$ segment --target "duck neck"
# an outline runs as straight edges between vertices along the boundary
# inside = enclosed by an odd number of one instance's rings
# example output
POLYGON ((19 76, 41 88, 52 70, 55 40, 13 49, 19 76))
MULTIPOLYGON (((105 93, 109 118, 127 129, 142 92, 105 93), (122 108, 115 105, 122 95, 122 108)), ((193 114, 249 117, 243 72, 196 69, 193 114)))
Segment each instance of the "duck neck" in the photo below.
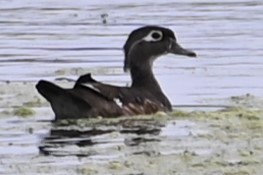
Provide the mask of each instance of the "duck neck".
POLYGON ((172 110, 172 108, 171 104, 167 98, 162 91, 155 77, 154 76, 152 68, 153 62, 154 61, 156 57, 149 57, 145 51, 140 52, 132 53, 129 56, 130 63, 130 70, 132 81, 132 86, 130 87, 145 90, 152 93, 166 108, 167 106, 167 110, 172 110))
POLYGON ((140 59, 138 56, 137 58, 141 61, 135 62, 134 63, 133 65, 132 63, 130 69, 131 73, 132 83, 132 87, 142 88, 146 88, 150 91, 159 92, 161 92, 161 89, 155 77, 154 76, 152 68, 152 63, 154 59, 155 58, 145 59, 140 59))

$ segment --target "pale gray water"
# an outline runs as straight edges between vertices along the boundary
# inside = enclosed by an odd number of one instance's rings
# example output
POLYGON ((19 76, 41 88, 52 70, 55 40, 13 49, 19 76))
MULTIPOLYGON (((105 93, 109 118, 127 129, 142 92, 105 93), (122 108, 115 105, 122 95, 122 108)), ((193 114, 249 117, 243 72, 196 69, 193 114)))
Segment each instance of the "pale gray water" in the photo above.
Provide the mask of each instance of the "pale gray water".
MULTIPOLYGON (((208 99, 220 99, 248 93, 258 96, 263 96, 263 83, 261 79, 263 75, 263 23, 263 0, 225 0, 218 2, 203 0, 171 1, 173 0, 159 1, 146 0, 140 1, 97 1, 91 2, 84 0, 73 1, 69 0, 19 0, 1 0, 0 5, 0 81, 37 81, 43 78, 53 80, 58 77, 66 77, 77 78, 80 74, 78 70, 84 72, 93 71, 97 80, 125 85, 130 81, 129 76, 122 72, 123 54, 121 49, 129 33, 137 27, 148 24, 155 24, 169 27, 176 32, 180 42, 184 47, 194 50, 198 55, 197 59, 181 57, 164 56, 155 63, 155 72, 163 89, 174 105, 203 104, 210 104, 214 102, 208 99), (107 24, 103 24, 100 16, 104 13, 108 14, 107 24)), ((46 160, 35 157, 39 154, 37 146, 43 136, 48 132, 49 124, 30 121, 25 122, 15 119, 1 119, 0 174, 14 174, 23 172, 30 175, 30 168, 22 166, 35 160, 35 168, 31 174, 49 172, 42 169, 38 172, 37 167, 43 165, 46 160), (33 135, 26 130, 33 125, 35 130, 33 135), (13 168, 11 164, 16 164, 20 169, 13 168)), ((60 165, 60 159, 46 163, 53 167, 57 174, 64 174, 65 164, 81 164, 78 159, 63 158, 64 166, 60 165)), ((221 103, 215 100, 215 104, 221 103)), ((117 140, 117 144, 123 141, 117 140)))

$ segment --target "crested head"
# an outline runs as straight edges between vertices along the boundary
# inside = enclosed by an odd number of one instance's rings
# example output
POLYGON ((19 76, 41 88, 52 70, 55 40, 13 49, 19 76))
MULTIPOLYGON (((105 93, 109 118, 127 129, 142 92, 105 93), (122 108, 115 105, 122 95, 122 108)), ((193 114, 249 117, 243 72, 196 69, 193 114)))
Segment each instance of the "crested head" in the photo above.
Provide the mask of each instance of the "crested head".
POLYGON ((128 71, 130 69, 130 65, 128 57, 129 52, 130 52, 132 47, 144 38, 145 38, 146 42, 147 40, 149 41, 151 36, 153 40, 157 35, 159 36, 163 36, 164 33, 169 36, 175 39, 175 37, 174 33, 170 29, 158 26, 152 25, 149 26, 147 26, 141 27, 132 31, 128 37, 128 38, 125 43, 123 48, 124 50, 125 59, 124 62, 124 71, 128 71), (146 36, 148 35, 148 38, 146 36), (148 34, 153 34, 151 35, 148 34))
MULTIPOLYGON (((124 64, 124 71, 130 70, 132 62, 134 62, 132 55, 136 52, 143 54, 143 55, 139 57, 142 57, 150 62, 154 61, 153 60, 152 58, 156 58, 159 56, 169 53, 185 55, 190 56, 196 56, 194 52, 184 49, 179 45, 178 46, 177 41, 174 32, 170 29, 158 26, 145 26, 132 31, 127 40, 123 48, 124 50, 125 57, 124 64)), ((139 61, 137 57, 135 61, 139 61)))

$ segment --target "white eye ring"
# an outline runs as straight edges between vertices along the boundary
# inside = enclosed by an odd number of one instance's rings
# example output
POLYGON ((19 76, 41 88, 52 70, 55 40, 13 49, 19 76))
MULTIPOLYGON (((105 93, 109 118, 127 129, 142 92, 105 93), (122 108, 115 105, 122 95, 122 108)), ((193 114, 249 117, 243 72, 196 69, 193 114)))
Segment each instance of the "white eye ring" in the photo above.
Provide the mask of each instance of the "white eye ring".
POLYGON ((161 31, 155 30, 151 30, 153 31, 149 32, 149 34, 143 38, 143 40, 149 42, 153 42, 160 41, 163 37, 163 33, 161 31), (159 37, 155 37, 152 35, 156 34, 160 36, 159 37))

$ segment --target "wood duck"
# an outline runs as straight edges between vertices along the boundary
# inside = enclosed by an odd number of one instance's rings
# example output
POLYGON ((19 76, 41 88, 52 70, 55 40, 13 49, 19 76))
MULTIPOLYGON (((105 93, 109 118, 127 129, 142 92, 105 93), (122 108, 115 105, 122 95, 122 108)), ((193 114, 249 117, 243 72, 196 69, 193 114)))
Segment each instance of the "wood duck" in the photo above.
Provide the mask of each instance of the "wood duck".
POLYGON ((177 42, 175 35, 170 29, 158 26, 145 26, 131 32, 124 46, 124 52, 125 56, 124 63, 124 71, 130 71, 132 82, 131 87, 123 87, 106 84, 97 81, 91 77, 91 74, 86 74, 79 77, 72 89, 65 89, 45 80, 41 80, 37 83, 36 87, 38 91, 46 100, 50 102, 52 108, 55 114, 56 119, 73 119, 95 117, 99 116, 106 117, 114 117, 127 115, 152 114, 161 111, 168 112, 172 110, 172 106, 167 97, 166 97, 153 74, 152 68, 154 60, 160 56, 168 53, 188 56, 191 57, 196 57, 196 55, 193 51, 182 48, 177 42))

